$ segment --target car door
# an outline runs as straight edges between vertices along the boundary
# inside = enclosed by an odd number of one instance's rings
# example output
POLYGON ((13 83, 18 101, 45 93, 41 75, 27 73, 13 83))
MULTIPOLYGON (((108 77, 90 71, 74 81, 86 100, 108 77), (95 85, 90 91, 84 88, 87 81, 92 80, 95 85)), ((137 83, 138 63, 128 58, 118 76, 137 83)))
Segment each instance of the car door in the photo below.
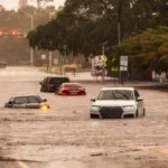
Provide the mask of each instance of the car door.
POLYGON ((27 108, 39 108, 40 104, 39 99, 35 96, 30 96, 29 95, 28 100, 27 108))
POLYGON ((139 100, 137 99, 141 97, 138 91, 138 90, 135 89, 134 91, 135 97, 137 103, 138 111, 140 116, 143 115, 143 100, 139 100))
POLYGON ((18 97, 14 98, 14 100, 13 107, 18 108, 26 108, 28 103, 28 101, 27 97, 18 97))
POLYGON ((54 77, 56 78, 51 78, 50 83, 52 86, 53 91, 55 91, 59 88, 62 83, 61 82, 61 78, 59 77, 54 77))

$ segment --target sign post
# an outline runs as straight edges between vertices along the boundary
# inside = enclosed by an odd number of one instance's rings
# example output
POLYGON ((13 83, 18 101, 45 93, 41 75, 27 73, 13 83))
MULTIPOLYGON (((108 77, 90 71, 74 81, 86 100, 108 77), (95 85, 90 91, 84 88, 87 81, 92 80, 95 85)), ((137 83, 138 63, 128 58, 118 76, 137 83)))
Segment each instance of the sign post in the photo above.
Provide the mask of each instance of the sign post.
POLYGON ((120 82, 122 83, 122 87, 124 82, 123 80, 122 73, 124 71, 128 71, 128 56, 121 56, 120 59, 120 82))

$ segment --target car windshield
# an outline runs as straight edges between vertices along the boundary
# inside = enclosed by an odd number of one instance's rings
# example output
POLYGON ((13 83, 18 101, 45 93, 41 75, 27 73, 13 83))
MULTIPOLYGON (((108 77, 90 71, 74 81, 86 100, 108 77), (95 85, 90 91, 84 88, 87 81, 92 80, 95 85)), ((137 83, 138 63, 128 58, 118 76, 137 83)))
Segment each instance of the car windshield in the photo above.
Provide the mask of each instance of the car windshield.
POLYGON ((64 84, 64 87, 69 88, 77 88, 75 89, 81 88, 81 86, 76 84, 64 84))
POLYGON ((100 100, 133 100, 133 91, 129 90, 104 90, 102 91, 101 91, 97 99, 100 100))

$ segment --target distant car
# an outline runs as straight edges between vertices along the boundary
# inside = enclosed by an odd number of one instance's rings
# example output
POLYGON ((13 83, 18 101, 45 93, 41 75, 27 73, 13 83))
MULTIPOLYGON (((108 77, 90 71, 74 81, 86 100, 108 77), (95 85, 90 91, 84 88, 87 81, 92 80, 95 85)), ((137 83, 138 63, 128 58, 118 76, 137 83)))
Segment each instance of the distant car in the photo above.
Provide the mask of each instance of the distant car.
POLYGON ((39 109, 43 107, 44 106, 48 108, 50 108, 50 106, 46 103, 47 101, 47 99, 42 99, 40 96, 36 95, 30 95, 28 96, 19 96, 11 97, 9 101, 6 104, 5 102, 5 107, 10 108, 28 108, 39 109))
POLYGON ((92 118, 96 117, 103 118, 111 118, 109 117, 116 118, 123 118, 127 116, 139 117, 140 116, 145 116, 145 109, 143 99, 140 95, 137 89, 130 87, 103 87, 97 98, 93 98, 90 100, 94 102, 93 103, 90 110, 90 117, 92 118))
POLYGON ((54 92, 59 88, 62 83, 66 83, 70 82, 70 79, 68 77, 64 76, 58 76, 56 77, 46 77, 41 83, 40 81, 41 86, 40 91, 43 92, 54 92))
POLYGON ((86 95, 86 91, 85 89, 81 84, 77 83, 63 83, 56 92, 55 94, 62 95, 86 95))
POLYGON ((6 62, 0 61, 0 68, 6 68, 7 64, 6 62))

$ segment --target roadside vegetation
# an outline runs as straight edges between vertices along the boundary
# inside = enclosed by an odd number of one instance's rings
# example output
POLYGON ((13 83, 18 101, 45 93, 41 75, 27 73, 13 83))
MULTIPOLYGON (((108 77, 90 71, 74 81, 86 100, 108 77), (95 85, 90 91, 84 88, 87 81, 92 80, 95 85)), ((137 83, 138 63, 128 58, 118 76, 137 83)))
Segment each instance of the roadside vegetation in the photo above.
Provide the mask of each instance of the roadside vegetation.
POLYGON ((156 1, 150 0, 149 1, 143 0, 126 0, 119 6, 119 1, 113 0, 101 1, 103 0, 88 0, 84 1, 80 0, 67 0, 64 8, 57 13, 57 18, 44 25, 39 26, 28 33, 29 44, 34 48, 49 50, 57 50, 64 55, 65 51, 67 56, 71 54, 75 57, 79 54, 83 54, 87 60, 90 57, 102 54, 102 47, 104 44, 105 54, 108 58, 108 62, 107 66, 110 71, 113 63, 116 64, 118 59, 121 54, 125 54, 129 56, 130 59, 129 66, 139 68, 145 71, 150 70, 156 70, 159 74, 163 71, 167 70, 168 60, 167 37, 168 30, 166 26, 168 26, 168 4, 166 0, 161 1, 157 0, 156 1), (121 38, 123 42, 118 46, 118 31, 117 27, 118 19, 121 19, 121 38), (116 61, 112 61, 114 57, 116 61), (119 7, 121 12, 119 12, 119 7))

